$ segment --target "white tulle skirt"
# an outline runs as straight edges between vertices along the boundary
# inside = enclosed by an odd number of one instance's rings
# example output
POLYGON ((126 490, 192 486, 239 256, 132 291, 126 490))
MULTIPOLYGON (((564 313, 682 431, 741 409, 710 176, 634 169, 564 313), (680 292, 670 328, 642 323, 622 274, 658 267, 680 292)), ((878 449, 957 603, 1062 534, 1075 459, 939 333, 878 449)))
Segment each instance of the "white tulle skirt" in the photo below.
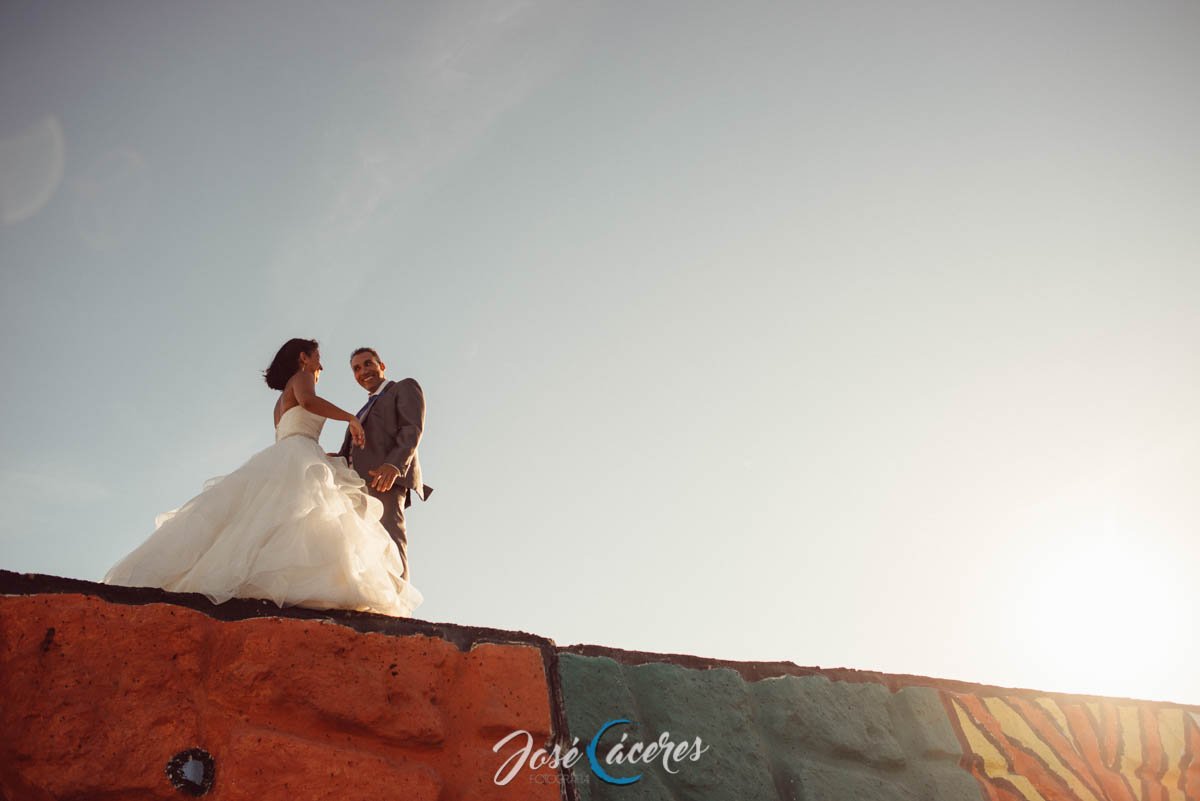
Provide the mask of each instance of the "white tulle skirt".
POLYGON ((340 458, 327 458, 317 441, 305 436, 290 436, 261 451, 234 472, 208 482, 201 493, 176 510, 158 516, 156 532, 105 575, 104 583, 202 593, 218 604, 234 597, 268 599, 278 604, 321 609, 350 609, 407 617, 423 601, 420 592, 401 578, 404 570, 398 548, 379 521, 383 510, 380 501, 367 493, 364 481, 340 458))

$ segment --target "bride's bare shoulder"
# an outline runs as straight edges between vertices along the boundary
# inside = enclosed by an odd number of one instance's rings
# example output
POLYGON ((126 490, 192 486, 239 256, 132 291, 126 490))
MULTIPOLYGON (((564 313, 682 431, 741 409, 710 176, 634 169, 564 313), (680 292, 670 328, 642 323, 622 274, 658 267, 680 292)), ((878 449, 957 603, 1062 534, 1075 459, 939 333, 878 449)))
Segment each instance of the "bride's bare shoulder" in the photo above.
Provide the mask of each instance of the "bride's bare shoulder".
POLYGON ((288 381, 288 382, 280 393, 273 408, 273 415, 274 423, 277 427, 283 414, 293 407, 298 405, 293 386, 294 377, 288 381))

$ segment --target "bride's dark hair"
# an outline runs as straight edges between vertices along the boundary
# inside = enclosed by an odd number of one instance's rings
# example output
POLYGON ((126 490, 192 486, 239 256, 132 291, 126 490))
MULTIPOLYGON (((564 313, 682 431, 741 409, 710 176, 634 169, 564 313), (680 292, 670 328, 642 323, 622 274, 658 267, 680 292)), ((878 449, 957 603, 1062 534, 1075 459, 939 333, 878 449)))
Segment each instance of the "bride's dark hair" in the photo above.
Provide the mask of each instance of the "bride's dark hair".
POLYGON ((308 339, 294 338, 288 341, 280 348, 268 368, 264 371, 263 375, 268 386, 272 389, 280 391, 284 389, 288 381, 299 369, 299 357, 301 353, 310 355, 320 346, 317 341, 308 339))

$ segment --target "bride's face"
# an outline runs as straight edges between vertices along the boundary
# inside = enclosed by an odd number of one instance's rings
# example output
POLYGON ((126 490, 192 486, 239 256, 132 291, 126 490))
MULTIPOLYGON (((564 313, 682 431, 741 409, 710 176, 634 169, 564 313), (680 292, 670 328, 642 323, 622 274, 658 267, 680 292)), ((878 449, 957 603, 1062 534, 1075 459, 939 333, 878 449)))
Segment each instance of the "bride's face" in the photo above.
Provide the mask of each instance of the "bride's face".
POLYGON ((314 377, 314 381, 319 380, 320 373, 323 368, 320 361, 319 347, 310 354, 300 353, 300 369, 310 371, 314 377))

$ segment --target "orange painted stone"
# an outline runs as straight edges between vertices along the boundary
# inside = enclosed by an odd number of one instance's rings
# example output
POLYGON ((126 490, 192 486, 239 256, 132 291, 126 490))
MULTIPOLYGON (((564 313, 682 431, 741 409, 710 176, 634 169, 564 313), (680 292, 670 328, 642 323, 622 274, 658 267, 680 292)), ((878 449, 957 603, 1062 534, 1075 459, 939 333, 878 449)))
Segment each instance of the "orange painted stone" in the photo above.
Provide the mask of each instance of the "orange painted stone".
POLYGON ((0 797, 20 801, 188 798, 170 784, 164 769, 172 756, 189 748, 203 749, 215 759, 215 782, 206 797, 216 800, 405 799, 415 801, 561 798, 553 770, 526 771, 508 786, 497 786, 492 779, 504 758, 490 750, 496 741, 515 728, 530 731, 537 743, 549 742, 553 728, 548 687, 540 649, 527 643, 487 643, 465 652, 437 636, 361 633, 333 622, 266 617, 224 623, 187 608, 165 604, 121 605, 82 595, 0 596, 0 797))

